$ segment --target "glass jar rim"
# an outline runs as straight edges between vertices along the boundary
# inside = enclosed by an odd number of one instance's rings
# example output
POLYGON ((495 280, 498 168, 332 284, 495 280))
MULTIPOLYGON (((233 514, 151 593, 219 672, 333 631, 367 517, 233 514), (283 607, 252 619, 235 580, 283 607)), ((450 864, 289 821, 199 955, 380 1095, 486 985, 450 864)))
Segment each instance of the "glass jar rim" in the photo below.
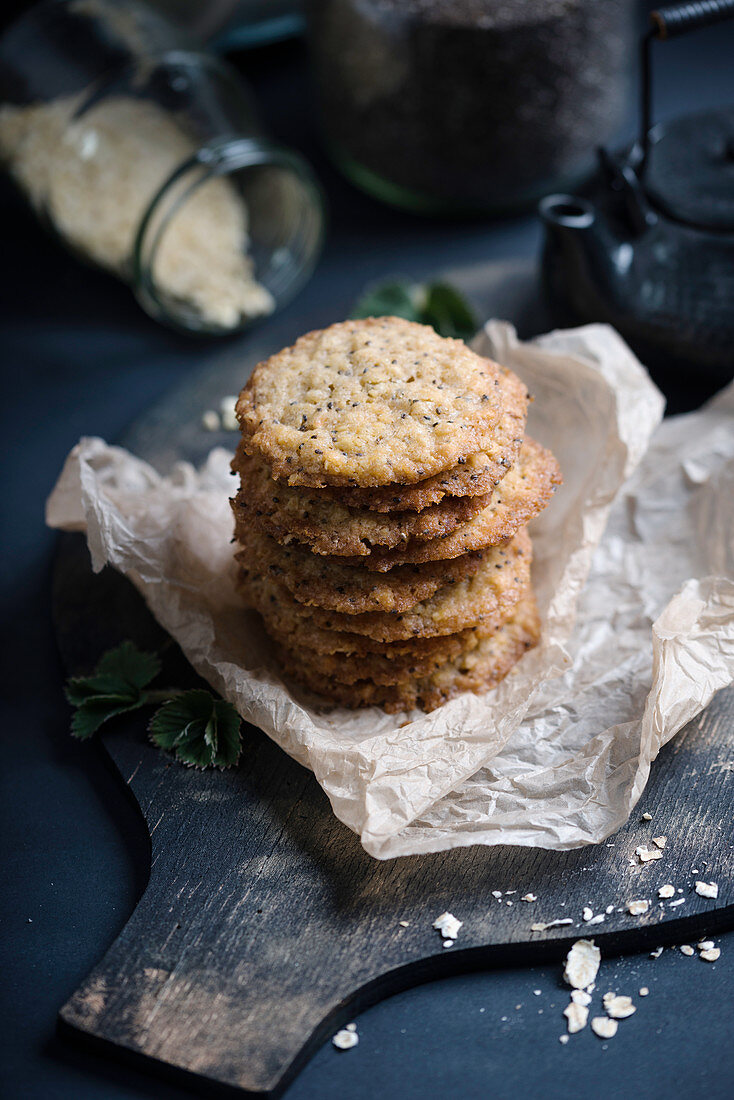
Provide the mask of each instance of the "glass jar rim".
POLYGON ((242 318, 239 324, 231 327, 208 322, 184 301, 176 302, 158 285, 155 275, 155 260, 166 231, 187 201, 205 185, 213 180, 272 167, 285 172, 301 187, 301 239, 292 241, 298 251, 288 269, 284 266, 271 291, 278 308, 290 301, 311 275, 321 252, 324 235, 325 206, 320 186, 308 164, 299 154, 265 138, 236 136, 214 141, 204 145, 177 167, 154 194, 141 221, 134 240, 132 258, 132 285, 134 293, 145 310, 157 319, 180 331, 210 335, 240 331, 260 319, 262 315, 242 318))

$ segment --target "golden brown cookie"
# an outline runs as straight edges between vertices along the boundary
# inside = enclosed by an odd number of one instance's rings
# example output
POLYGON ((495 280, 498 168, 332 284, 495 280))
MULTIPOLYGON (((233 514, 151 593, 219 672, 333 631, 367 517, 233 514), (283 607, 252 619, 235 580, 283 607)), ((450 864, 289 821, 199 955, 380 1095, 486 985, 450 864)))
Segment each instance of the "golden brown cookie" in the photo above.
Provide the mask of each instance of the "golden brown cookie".
POLYGON ((242 527, 255 522, 275 540, 285 545, 295 539, 309 546, 313 553, 336 556, 365 556, 376 546, 391 548, 406 544, 410 540, 428 540, 444 537, 477 513, 489 502, 490 495, 471 497, 447 497, 438 504, 419 512, 381 513, 349 508, 334 500, 273 480, 266 465, 259 459, 245 455, 239 450, 235 462, 241 476, 241 488, 232 502, 235 518, 235 533, 238 538, 242 527))
POLYGON ((474 517, 460 525, 447 535, 432 541, 411 541, 405 546, 389 550, 374 549, 369 555, 358 558, 347 559, 346 564, 364 566, 370 570, 385 572, 411 564, 415 565, 437 561, 448 562, 472 552, 481 551, 512 537, 516 531, 527 524, 547 506, 557 486, 562 483, 560 468, 552 453, 533 440, 526 438, 517 463, 495 489, 486 507, 474 517))
POLYGON ((440 588, 433 596, 403 613, 370 612, 352 615, 300 605, 282 584, 258 570, 256 566, 241 569, 240 587, 247 601, 262 615, 269 630, 271 608, 280 604, 280 616, 285 609, 297 621, 299 617, 308 617, 316 627, 324 630, 361 634, 380 642, 391 642, 408 639, 452 634, 470 627, 503 620, 509 607, 517 603, 530 580, 531 544, 526 531, 522 530, 510 542, 487 551, 475 576, 440 588))
POLYGON ((343 565, 339 558, 322 558, 297 543, 282 546, 254 525, 242 522, 238 524, 237 537, 241 548, 235 556, 243 565, 266 571, 270 576, 283 583, 299 603, 351 614, 373 611, 396 612, 404 611, 433 595, 439 588, 467 578, 475 573, 481 565, 481 554, 467 554, 449 563, 434 562, 419 566, 409 565, 391 570, 387 575, 343 565))
MULTIPOLYGON (((329 654, 318 652, 310 643, 310 634, 306 627, 275 636, 279 651, 292 655, 296 665, 319 677, 330 677, 341 683, 348 684, 368 680, 380 685, 389 685, 426 676, 462 654, 467 655, 486 637, 496 632, 516 611, 516 605, 509 608, 503 620, 464 630, 455 634, 406 642, 383 644, 380 653, 352 652, 337 651, 329 654)), ((358 634, 349 636, 358 640, 358 634)))
POLYGON ((476 496, 489 492, 498 484, 517 460, 522 443, 527 412, 528 396, 526 388, 513 373, 505 372, 501 379, 499 388, 504 410, 497 425, 493 445, 485 451, 469 455, 452 469, 410 485, 391 484, 380 488, 325 487, 320 492, 351 507, 361 507, 380 512, 407 511, 420 511, 443 500, 447 496, 461 497, 476 496))
POLYGON ((440 337, 431 327, 389 317, 343 322, 301 337, 295 344, 257 365, 235 406, 248 452, 264 457, 274 476, 302 486, 350 485, 364 487, 417 482, 454 468, 466 456, 492 448, 503 409, 499 386, 504 372, 498 365, 473 353, 462 341, 440 337))
POLYGON ((346 684, 331 676, 320 674, 299 660, 297 653, 281 649, 280 657, 285 673, 324 697, 330 703, 353 708, 372 705, 381 707, 390 714, 419 707, 429 712, 464 691, 483 693, 496 687, 528 649, 537 644, 540 636, 540 622, 533 595, 526 595, 517 606, 515 614, 493 634, 483 639, 467 653, 463 653, 425 676, 388 685, 382 685, 368 679, 346 684))

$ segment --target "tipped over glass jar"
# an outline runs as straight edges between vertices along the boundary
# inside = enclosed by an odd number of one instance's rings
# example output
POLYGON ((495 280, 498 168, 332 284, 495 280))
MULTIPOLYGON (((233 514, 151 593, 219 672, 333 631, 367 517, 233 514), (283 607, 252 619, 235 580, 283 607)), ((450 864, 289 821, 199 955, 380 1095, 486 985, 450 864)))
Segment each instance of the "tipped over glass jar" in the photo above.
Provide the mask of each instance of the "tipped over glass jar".
POLYGON ((298 155, 273 143, 262 133, 249 97, 235 71, 214 56, 194 48, 157 13, 137 2, 121 5, 111 0, 48 0, 27 12, 6 33, 0 45, 0 158, 43 220, 75 253, 126 280, 149 315, 180 329, 203 333, 228 333, 241 329, 287 302, 311 274, 322 244, 323 210, 319 189, 307 164, 298 155))

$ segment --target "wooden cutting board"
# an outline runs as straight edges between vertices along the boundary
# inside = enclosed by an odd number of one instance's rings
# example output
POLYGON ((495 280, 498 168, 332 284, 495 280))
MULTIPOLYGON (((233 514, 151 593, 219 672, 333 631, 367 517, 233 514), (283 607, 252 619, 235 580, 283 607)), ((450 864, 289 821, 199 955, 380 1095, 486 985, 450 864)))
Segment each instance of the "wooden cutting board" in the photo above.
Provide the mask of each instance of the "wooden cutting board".
MULTIPOLYGON (((659 756, 638 813, 605 845, 563 853, 515 848, 471 848, 384 863, 367 857, 355 836, 336 820, 316 780, 257 730, 246 727, 242 763, 235 772, 196 772, 173 763, 147 741, 144 719, 123 720, 101 740, 139 806, 151 836, 150 881, 126 927, 93 972, 60 1011, 61 1030, 190 1083, 198 1092, 278 1094, 320 1044, 371 1002, 418 982, 486 965, 508 965, 561 956, 574 939, 591 932, 606 954, 690 941, 731 926, 734 910, 731 887, 734 844, 734 691, 722 692, 659 756), (447 951, 431 922, 447 908, 464 922, 456 945, 447 951), (661 861, 631 868, 633 849, 661 834, 669 838, 661 861), (667 881, 681 889, 682 905, 660 909, 656 888, 667 881), (692 885, 697 878, 720 883, 716 902, 696 895, 692 885), (589 929, 580 918, 584 905, 601 912, 614 905, 602 924, 589 929), (648 914, 631 918, 624 903, 643 896, 653 900, 648 914), (568 916, 575 924, 532 933, 530 924, 568 916), (519 900, 529 891, 538 897, 532 904, 519 900)), ((144 648, 164 647, 167 681, 186 684, 194 675, 125 580, 108 570, 94 577, 82 536, 66 535, 60 541, 55 580, 54 611, 61 654, 70 675, 90 670, 104 650, 128 637, 144 648)), ((199 430, 201 412, 235 389, 243 367, 228 352, 135 427, 124 442, 162 468, 178 457, 198 458, 216 441, 199 430)), ((505 273, 473 270, 463 284, 512 286, 505 273)), ((261 352, 256 342, 250 347, 253 363, 261 352)), ((280 342, 270 331, 269 349, 280 342)))

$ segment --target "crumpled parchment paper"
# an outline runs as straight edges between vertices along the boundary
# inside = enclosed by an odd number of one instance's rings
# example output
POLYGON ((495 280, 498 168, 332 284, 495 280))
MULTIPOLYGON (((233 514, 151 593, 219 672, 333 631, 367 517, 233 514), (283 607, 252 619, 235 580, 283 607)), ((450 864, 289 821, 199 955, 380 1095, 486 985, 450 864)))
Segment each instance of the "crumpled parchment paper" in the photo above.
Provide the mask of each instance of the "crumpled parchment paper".
POLYGON ((554 451, 563 469, 564 485, 531 530, 534 541, 533 577, 544 626, 541 646, 525 655, 500 687, 486 696, 462 695, 430 714, 388 715, 375 708, 355 712, 329 708, 282 678, 257 615, 242 609, 234 588, 229 497, 233 485, 226 451, 215 449, 200 472, 182 463, 166 478, 126 451, 86 438, 72 450, 46 508, 51 527, 86 531, 94 570, 109 563, 136 584, 158 621, 179 643, 193 666, 248 719, 315 774, 339 819, 360 835, 365 850, 380 859, 465 845, 506 843, 563 849, 601 841, 623 823, 643 791, 654 755, 734 677, 734 385, 700 411, 661 423, 664 399, 615 331, 601 324, 555 333, 522 345, 510 325, 492 320, 476 340, 476 349, 513 368, 534 394, 527 431, 554 451))

